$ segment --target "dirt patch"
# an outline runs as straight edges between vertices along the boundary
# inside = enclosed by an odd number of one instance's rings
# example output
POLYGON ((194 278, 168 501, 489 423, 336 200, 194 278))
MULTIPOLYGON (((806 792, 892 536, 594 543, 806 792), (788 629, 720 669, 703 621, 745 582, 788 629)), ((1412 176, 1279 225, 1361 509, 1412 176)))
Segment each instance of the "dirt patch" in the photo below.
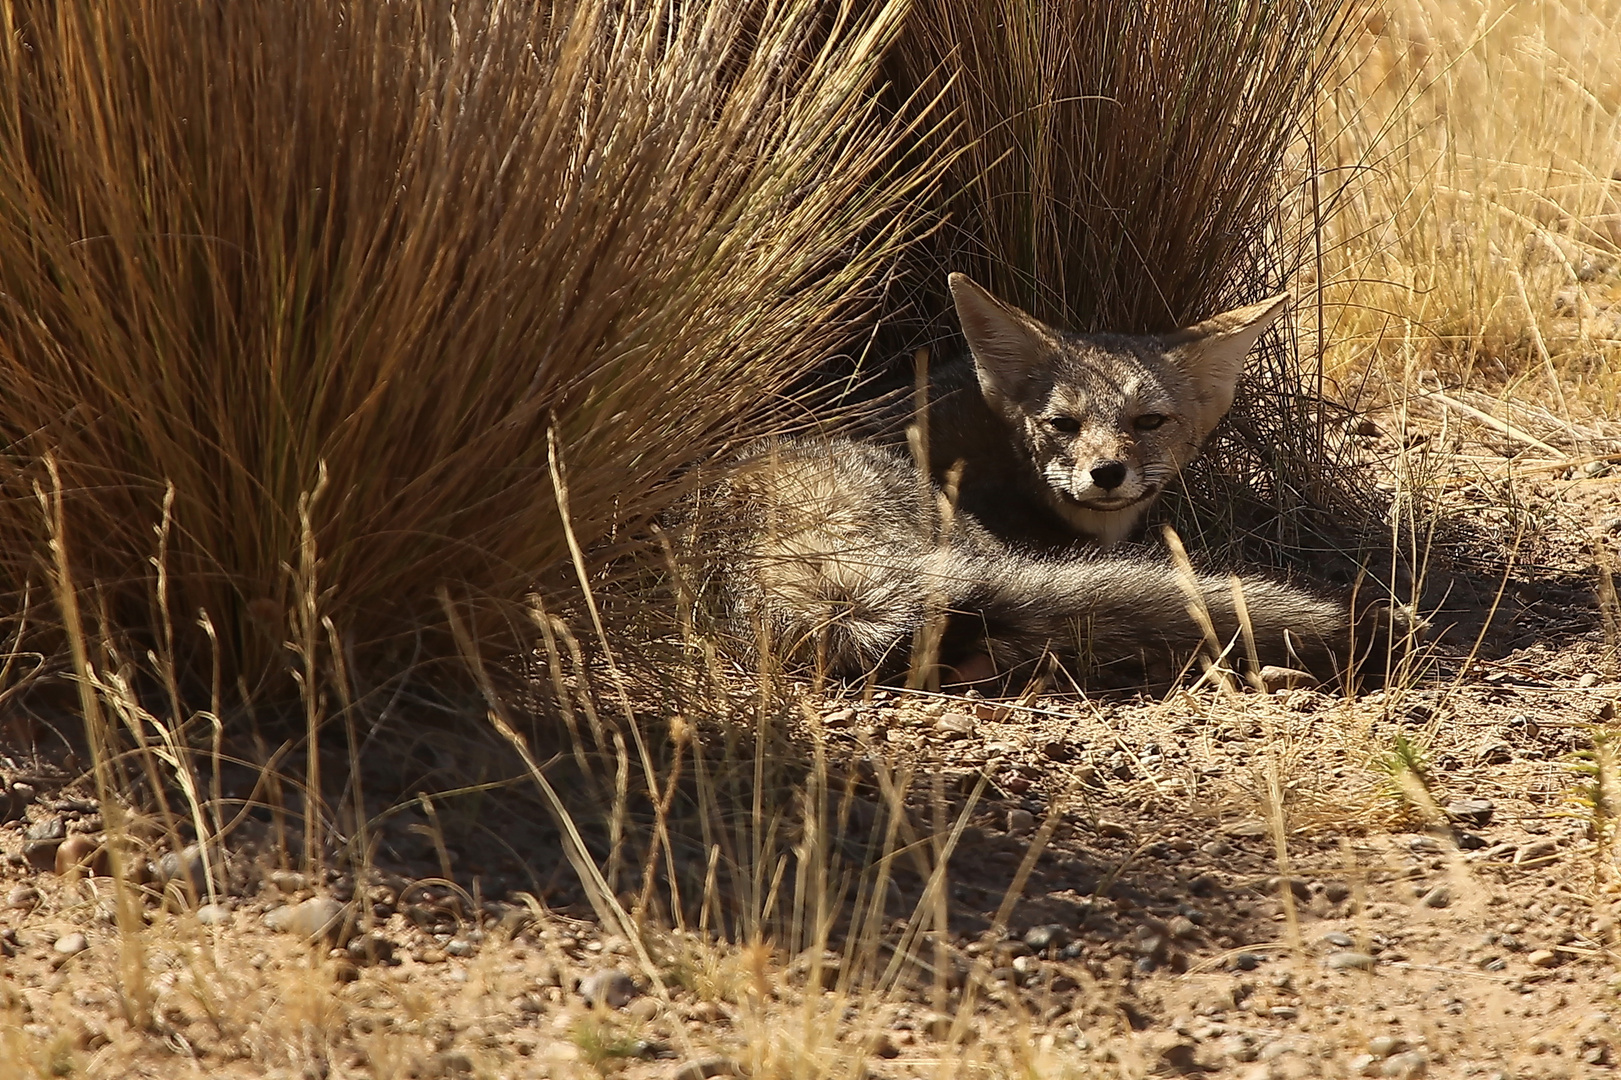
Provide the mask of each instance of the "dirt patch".
MULTIPOLYGON (((636 865, 608 866, 624 909, 643 913, 634 941, 597 917, 541 811, 453 794, 391 808, 371 829, 363 874, 290 870, 269 818, 218 859, 211 898, 198 852, 152 833, 138 859, 145 899, 123 912, 97 843, 107 824, 72 762, 10 756, 5 767, 0 1053, 5 1075, 414 1076, 1145 1076, 1600 1076, 1621 1057, 1615 1014, 1618 901, 1612 791, 1592 788, 1621 693, 1601 567, 1621 546, 1621 490, 1607 474, 1528 480, 1496 527, 1516 534, 1519 558, 1482 572, 1478 592, 1501 597, 1499 631, 1453 641, 1411 678, 1354 699, 1298 688, 1265 693, 1206 685, 1155 699, 1038 696, 1011 702, 886 690, 851 697, 789 696, 797 745, 819 749, 823 779, 785 805, 738 809, 754 832, 676 835, 645 890, 636 865), (736 849, 754 842, 777 861, 745 867, 736 849), (757 895, 724 910, 701 897, 757 895)), ((593 851, 611 842, 599 819, 581 812, 593 851)), ((425 742, 424 772, 457 749, 425 742)))

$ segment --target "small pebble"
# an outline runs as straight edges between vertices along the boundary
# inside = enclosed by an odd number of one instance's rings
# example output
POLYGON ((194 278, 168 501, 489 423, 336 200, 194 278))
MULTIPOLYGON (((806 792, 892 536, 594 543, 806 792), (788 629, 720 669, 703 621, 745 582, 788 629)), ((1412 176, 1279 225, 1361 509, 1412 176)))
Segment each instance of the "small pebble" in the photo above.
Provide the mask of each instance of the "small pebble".
POLYGON ((322 937, 342 945, 347 939, 345 912, 345 905, 330 897, 313 897, 299 903, 274 909, 264 915, 265 924, 272 930, 289 933, 308 940, 322 937))
POLYGON ((723 1058, 711 1058, 689 1062, 677 1068, 671 1076, 671 1080, 709 1080, 716 1077, 730 1077, 743 1075, 741 1068, 736 1062, 723 1058))
MULTIPOLYGON (((1599 684, 1601 680, 1600 676, 1593 672, 1589 672, 1582 675, 1578 680, 1578 686, 1584 688, 1590 688, 1599 684)), ((1615 519, 1617 524, 1621 526, 1621 519, 1615 519)))
POLYGON ((856 717, 855 709, 845 708, 828 713, 823 719, 824 726, 831 728, 842 728, 851 723, 856 717))
POLYGON ((1532 950, 1526 957, 1527 962, 1534 967, 1545 969, 1556 967, 1562 962, 1560 956, 1556 951, 1548 949, 1532 950))
POLYGON ((711 1001, 700 1001, 691 1006, 686 1012, 689 1018, 703 1024, 712 1024, 721 1021, 726 1015, 719 1005, 711 1001))
POLYGON ((372 964, 387 963, 392 960, 395 952, 395 945, 390 939, 376 932, 369 932, 357 936, 348 943, 346 950, 351 960, 359 964, 372 964))
POLYGON ((90 869, 96 856, 100 851, 100 845, 89 835, 80 833, 69 837, 62 841, 55 853, 54 869, 56 874, 62 876, 90 869))
POLYGON ((1199 851, 1213 858, 1219 858, 1230 854, 1232 850, 1231 845, 1219 838, 1208 842, 1200 846, 1199 851))
POLYGON ((949 739, 961 738, 971 736, 975 729, 974 719, 963 712, 949 712, 942 716, 933 726, 933 730, 938 734, 949 739))
POLYGON ((28 840, 23 847, 23 855, 26 862, 37 870, 54 872, 56 853, 61 843, 60 839, 28 840))
POLYGON ((918 1022, 916 1029, 926 1034, 931 1038, 937 1041, 943 1041, 950 1037, 953 1026, 953 1016, 944 1013, 932 1012, 927 1014, 918 1022))
POLYGON ((1528 843, 1520 847, 1513 858, 1514 865, 1521 865, 1532 864, 1551 859, 1557 855, 1558 847, 1556 841, 1549 839, 1543 839, 1528 843))
POLYGON ((1489 799, 1472 797, 1454 800, 1445 807, 1445 812, 1451 820, 1477 828, 1482 828, 1490 824, 1495 812, 1495 804, 1489 799))
POLYGON ((1301 687, 1311 688, 1318 685, 1318 680, 1308 671, 1272 665, 1266 665, 1259 670, 1258 677, 1262 688, 1266 693, 1274 694, 1281 690, 1289 690, 1301 687))
POLYGON ((1437 909, 1448 907, 1451 902, 1450 890, 1444 883, 1430 889, 1422 895, 1420 902, 1424 906, 1437 909))
POLYGON ((205 866, 200 845, 191 843, 178 852, 166 852, 154 862, 152 868, 154 876, 160 885, 167 887, 172 885, 179 895, 185 895, 188 891, 197 896, 206 896, 208 886, 205 866))
POLYGON ((222 904, 212 903, 202 905, 196 910, 195 914, 199 923, 210 926, 226 924, 230 918, 230 910, 222 904))
POLYGON ((1296 877, 1279 877, 1269 879, 1266 886, 1269 891, 1277 892, 1286 886, 1298 901, 1309 901, 1311 896, 1310 883, 1304 879, 1296 877))
POLYGON ((37 888, 26 885, 18 885, 9 892, 7 900, 7 907, 12 909, 29 910, 39 905, 42 899, 42 895, 37 888))
POLYGON ((1362 952, 1346 950, 1334 953, 1327 957, 1326 964, 1330 970, 1370 970, 1376 965, 1376 959, 1372 956, 1362 952))
POLYGON ((27 803, 19 796, 14 786, 10 788, 0 787, 0 822, 8 822, 24 818, 26 814, 27 803))
POLYGON ((1428 1059, 1424 1053, 1415 1050, 1395 1055, 1385 1060, 1380 1069, 1380 1075, 1395 1080, 1413 1080, 1426 1074, 1428 1059))
POLYGON ((1156 1072, 1186 1075, 1200 1071, 1196 1059, 1197 1046, 1193 1040, 1172 1035, 1167 1037, 1157 1049, 1156 1054, 1160 1063, 1156 1072))
POLYGON ((56 941, 53 947, 55 952, 63 956, 72 956, 84 951, 88 948, 88 942, 86 936, 78 931, 63 936, 56 941))
POLYGON ((1330 931, 1322 936, 1320 940, 1326 944, 1342 949, 1351 949, 1355 944, 1355 939, 1348 933, 1341 931, 1330 931))
POLYGON ((1369 1053, 1381 1059, 1387 1058, 1396 1053, 1407 1050, 1407 1044, 1405 1040, 1397 1036, 1391 1035, 1378 1035, 1369 1039, 1367 1045, 1369 1053))
POLYGON ((662 1007, 658 999, 648 996, 641 996, 631 1001, 625 1008, 626 1013, 634 1019, 643 1022, 650 1022, 657 1018, 662 1012, 662 1007))
POLYGON ((639 995, 640 991, 630 976, 614 968, 591 973, 581 980, 579 994, 588 1006, 604 1005, 609 1008, 618 1009, 623 1007, 639 995))
POLYGON ((1036 952, 1041 952, 1054 947, 1060 947, 1067 943, 1069 936, 1065 926, 1053 923, 1040 925, 1032 928, 1024 934, 1022 940, 1027 947, 1036 952))
POLYGON ((1034 828, 1035 824, 1034 813, 1019 807, 1008 811, 1007 818, 1007 832, 1016 834, 1027 832, 1034 828))
POLYGON ((1233 955, 1229 962, 1231 967, 1237 970, 1247 971, 1254 970, 1261 963, 1263 958, 1259 955, 1249 951, 1242 951, 1233 955))
POLYGON ((477 953, 477 947, 473 942, 461 937, 451 939, 444 947, 448 955, 456 957, 469 957, 477 953))
POLYGON ((59 842, 66 837, 66 821, 64 817, 58 814, 41 819, 28 827, 25 833, 25 838, 30 841, 54 841, 59 842))

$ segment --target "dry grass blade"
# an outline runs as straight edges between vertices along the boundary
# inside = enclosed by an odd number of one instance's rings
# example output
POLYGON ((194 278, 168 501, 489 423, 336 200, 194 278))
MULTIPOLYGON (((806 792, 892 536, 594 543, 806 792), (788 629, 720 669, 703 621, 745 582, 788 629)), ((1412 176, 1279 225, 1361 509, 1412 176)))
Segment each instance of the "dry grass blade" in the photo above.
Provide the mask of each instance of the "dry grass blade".
POLYGON ((955 226, 944 235, 952 264, 1043 319, 1085 330, 1164 330, 1235 304, 1284 270, 1273 228, 1280 203, 1286 152, 1344 23, 1345 7, 1286 0, 1254 4, 1193 0, 1167 4, 1044 4, 1026 0, 922 0, 898 48, 896 68, 910 84, 933 85, 950 76, 945 95, 974 141, 953 169, 955 226))

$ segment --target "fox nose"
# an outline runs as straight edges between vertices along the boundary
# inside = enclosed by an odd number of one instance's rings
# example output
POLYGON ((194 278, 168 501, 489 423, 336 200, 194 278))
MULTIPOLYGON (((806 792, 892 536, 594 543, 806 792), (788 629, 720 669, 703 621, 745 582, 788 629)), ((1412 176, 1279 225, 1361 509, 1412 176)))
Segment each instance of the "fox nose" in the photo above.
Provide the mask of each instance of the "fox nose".
POLYGON ((1090 474, 1093 484, 1105 490, 1112 490, 1120 486, 1126 478, 1128 471, 1127 465, 1120 461, 1107 461, 1093 466, 1090 470, 1090 474))

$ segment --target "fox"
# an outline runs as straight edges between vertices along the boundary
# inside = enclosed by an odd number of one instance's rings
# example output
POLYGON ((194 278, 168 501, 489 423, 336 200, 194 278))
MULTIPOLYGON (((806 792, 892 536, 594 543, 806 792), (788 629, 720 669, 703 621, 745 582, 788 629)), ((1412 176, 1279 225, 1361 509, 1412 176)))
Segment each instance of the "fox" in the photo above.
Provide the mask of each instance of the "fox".
POLYGON ((1225 654, 1234 667, 1278 665, 1333 679, 1351 662, 1357 632, 1378 620, 1351 620, 1348 604, 1266 578, 1201 574, 1139 556, 1113 553, 1230 409, 1247 354, 1287 305, 1287 293, 1223 313, 1166 335, 1076 334, 1047 325, 956 272, 948 282, 969 355, 932 373, 909 441, 807 434, 768 438, 745 450, 689 517, 689 543, 702 551, 705 589, 726 628, 742 637, 767 637, 784 655, 842 679, 906 679, 928 685, 989 683, 1055 663, 1078 681, 1107 685, 1170 682, 1201 654, 1225 654))

